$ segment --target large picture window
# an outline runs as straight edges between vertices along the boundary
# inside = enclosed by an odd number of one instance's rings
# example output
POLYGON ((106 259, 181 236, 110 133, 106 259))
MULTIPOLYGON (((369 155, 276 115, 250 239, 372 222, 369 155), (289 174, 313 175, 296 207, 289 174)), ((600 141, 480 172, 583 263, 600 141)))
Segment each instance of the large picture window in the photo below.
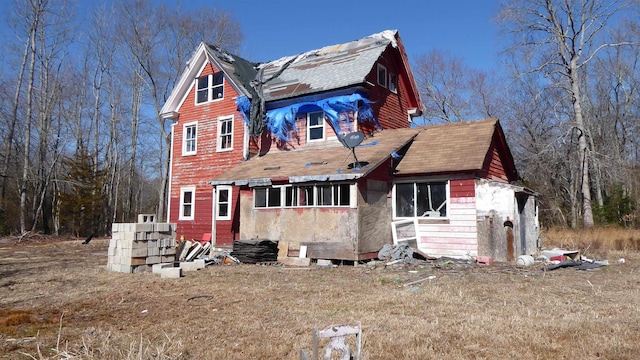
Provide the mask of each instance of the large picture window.
POLYGON ((394 187, 394 218, 437 217, 447 217, 448 189, 448 181, 432 181, 430 182, 418 182, 396 183, 394 187))
POLYGON ((182 187, 180 195, 180 209, 179 220, 194 220, 195 202, 195 187, 182 187))
POLYGON ((312 185, 294 186, 290 185, 259 188, 254 188, 254 208, 261 208, 300 207, 346 207, 350 206, 351 196, 351 184, 332 184, 312 185))
POLYGON ((222 72, 216 72, 218 73, 203 76, 196 79, 196 104, 204 103, 215 100, 222 99, 224 95, 224 77, 222 72))

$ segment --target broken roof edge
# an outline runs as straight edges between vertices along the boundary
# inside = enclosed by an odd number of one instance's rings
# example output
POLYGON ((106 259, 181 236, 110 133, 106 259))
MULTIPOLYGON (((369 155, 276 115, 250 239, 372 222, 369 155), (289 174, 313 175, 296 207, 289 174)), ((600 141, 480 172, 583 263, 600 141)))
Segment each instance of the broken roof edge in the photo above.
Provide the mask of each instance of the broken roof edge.
MULTIPOLYGON (((356 180, 368 173, 369 172, 364 173, 349 173, 327 174, 320 175, 298 176, 290 176, 288 179, 289 183, 293 184, 298 183, 315 182, 336 181, 356 180)), ((250 179, 224 180, 213 180, 208 182, 209 185, 214 186, 226 185, 231 186, 243 186, 256 187, 273 185, 273 178, 252 178, 250 179)))
POLYGON ((334 48, 338 45, 343 45, 367 39, 376 39, 386 41, 395 48, 398 46, 396 37, 398 33, 398 30, 386 30, 360 38, 340 43, 334 44, 292 55, 284 56, 274 60, 260 63, 256 66, 259 68, 270 66, 279 67, 289 62, 295 63, 308 57, 319 53, 328 52, 328 50, 334 48))

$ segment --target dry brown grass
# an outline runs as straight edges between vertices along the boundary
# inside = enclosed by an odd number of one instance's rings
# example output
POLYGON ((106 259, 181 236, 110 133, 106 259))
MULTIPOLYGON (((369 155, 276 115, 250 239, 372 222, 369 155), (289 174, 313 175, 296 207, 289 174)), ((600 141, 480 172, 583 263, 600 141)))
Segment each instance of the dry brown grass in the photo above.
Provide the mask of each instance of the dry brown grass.
POLYGON ((639 254, 631 247, 616 249, 602 239, 639 238, 635 233, 606 235, 593 230, 594 238, 564 232, 544 233, 545 246, 580 247, 580 240, 601 241, 600 249, 613 264, 608 267, 586 272, 567 268, 544 273, 539 266, 523 269, 505 263, 483 268, 470 265, 427 263, 417 266, 340 266, 336 268, 302 270, 260 265, 211 266, 178 279, 161 279, 155 274, 119 274, 105 271, 107 241, 99 239, 82 246, 79 241, 49 241, 0 244, 0 357, 11 359, 194 359, 297 359, 300 349, 311 349, 311 329, 332 324, 362 322, 363 331, 363 359, 502 359, 509 358, 528 359, 577 358, 636 359, 640 357, 640 327, 639 254), (434 275, 435 279, 410 286, 402 284, 434 275), (620 257, 627 258, 625 265, 615 262, 620 257))

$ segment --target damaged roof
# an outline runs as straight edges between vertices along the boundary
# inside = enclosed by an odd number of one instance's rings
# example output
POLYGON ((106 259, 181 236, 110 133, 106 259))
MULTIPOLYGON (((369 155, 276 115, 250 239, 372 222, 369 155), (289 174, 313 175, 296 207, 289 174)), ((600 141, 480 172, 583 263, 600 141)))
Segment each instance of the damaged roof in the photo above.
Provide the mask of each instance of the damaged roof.
POLYGON ((264 85, 263 90, 265 101, 271 101, 357 85, 365 83, 365 78, 371 71, 376 62, 389 45, 397 47, 396 38, 397 30, 387 30, 352 42, 324 47, 294 56, 284 58, 261 65, 264 70, 263 81, 267 81, 264 85), (288 66, 284 65, 290 62, 288 66), (275 76, 272 80, 268 80, 275 76))
POLYGON ((407 128, 403 129, 386 130, 376 133, 354 149, 359 162, 368 164, 358 169, 348 167, 355 161, 350 150, 337 141, 331 142, 321 147, 308 147, 298 150, 271 152, 259 157, 252 158, 234 167, 210 181, 211 185, 267 185, 274 181, 287 181, 291 183, 313 181, 333 181, 357 179, 364 176, 390 158, 392 153, 399 150, 413 139, 419 131, 418 129, 407 128))
POLYGON ((494 144, 501 155, 505 171, 511 179, 515 180, 517 176, 512 157, 500 125, 496 118, 476 121, 427 126, 414 128, 389 129, 378 132, 354 149, 359 162, 367 162, 367 165, 356 171, 348 167, 354 160, 350 150, 337 141, 327 143, 322 146, 306 147, 299 150, 272 152, 260 157, 255 157, 240 164, 209 182, 213 185, 269 185, 273 181, 287 181, 291 183, 313 181, 333 181, 358 179, 368 174, 390 157, 393 152, 398 152, 409 143, 393 174, 401 176, 459 172, 471 172, 484 170, 494 144))
MULTIPOLYGON (((414 140, 411 146, 396 169, 396 175, 422 174, 433 173, 474 171, 483 169, 494 138, 494 133, 499 132, 498 140, 504 141, 504 135, 497 119, 488 119, 484 120, 420 127, 420 132, 414 140)), ((504 164, 508 166, 514 162, 505 142, 506 152, 510 164, 504 164)), ((505 172, 511 169, 505 168, 505 172)))

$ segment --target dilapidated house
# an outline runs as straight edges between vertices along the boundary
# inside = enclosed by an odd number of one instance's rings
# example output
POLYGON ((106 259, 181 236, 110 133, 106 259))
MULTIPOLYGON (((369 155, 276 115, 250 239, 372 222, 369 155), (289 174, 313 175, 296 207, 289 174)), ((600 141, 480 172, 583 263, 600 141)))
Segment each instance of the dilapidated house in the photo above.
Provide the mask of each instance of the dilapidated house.
POLYGON ((396 241, 409 241, 428 254, 463 257, 485 254, 500 258, 507 255, 504 224, 512 224, 513 248, 517 253, 532 253, 537 237, 537 218, 534 193, 512 184, 518 177, 498 120, 413 128, 413 118, 421 115, 422 105, 398 31, 385 31, 361 39, 263 63, 253 63, 205 43, 199 46, 162 110, 162 115, 173 120, 170 195, 167 219, 177 224, 177 236, 198 239, 209 233, 217 245, 229 244, 233 241, 259 238, 286 242, 292 252, 304 245, 312 258, 355 260, 372 258, 383 245, 396 241), (359 141, 351 145, 348 139, 354 137, 359 141))

